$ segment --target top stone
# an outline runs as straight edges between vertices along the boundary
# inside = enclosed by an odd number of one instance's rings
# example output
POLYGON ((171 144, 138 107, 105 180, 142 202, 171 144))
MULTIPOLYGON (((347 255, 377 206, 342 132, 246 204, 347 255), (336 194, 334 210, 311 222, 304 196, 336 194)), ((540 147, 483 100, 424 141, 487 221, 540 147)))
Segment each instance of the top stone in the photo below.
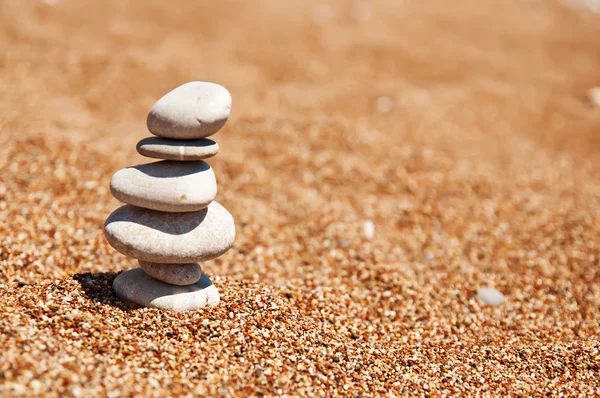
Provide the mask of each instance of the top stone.
POLYGON ((150 110, 147 120, 147 126, 150 132, 156 136, 174 139, 194 139, 205 138, 218 132, 229 118, 232 99, 230 93, 220 85, 208 82, 189 82, 172 90, 157 101, 150 110))

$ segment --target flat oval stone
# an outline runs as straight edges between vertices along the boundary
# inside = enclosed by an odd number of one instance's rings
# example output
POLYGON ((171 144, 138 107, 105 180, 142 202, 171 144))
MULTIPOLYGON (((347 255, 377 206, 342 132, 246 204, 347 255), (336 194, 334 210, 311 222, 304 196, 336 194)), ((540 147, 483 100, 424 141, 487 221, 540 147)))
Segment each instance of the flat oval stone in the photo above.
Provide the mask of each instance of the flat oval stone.
POLYGON ((206 162, 200 161, 180 162, 167 160, 121 169, 115 173, 110 182, 111 193, 118 200, 137 206, 165 212, 189 212, 201 210, 210 204, 215 198, 217 191, 217 184, 213 170, 206 162))
POLYGON ((136 268, 124 272, 118 275, 113 282, 113 289, 117 296, 122 299, 144 307, 156 308, 178 312, 183 311, 192 311, 207 306, 215 306, 219 304, 220 298, 219 292, 207 276, 203 274, 199 281, 193 284, 186 286, 175 286, 158 280, 150 276, 140 268, 136 268))
POLYGON ((160 137, 176 139, 195 139, 207 137, 218 132, 226 122, 230 114, 232 99, 230 93, 222 86, 213 83, 196 81, 187 83, 172 90, 157 101, 150 110, 147 119, 147 127, 152 134, 160 137))
POLYGON ((136 148, 139 153, 144 156, 154 158, 169 160, 185 161, 198 160, 209 158, 217 154, 219 150, 219 146, 215 141, 208 139, 184 140, 178 140, 156 137, 147 137, 138 142, 136 148))
POLYGON ((163 282, 175 285, 184 286, 193 284, 199 281, 202 275, 202 267, 197 263, 175 264, 154 263, 142 261, 138 261, 142 269, 149 275, 163 282))
POLYGON ((199 211, 182 213, 165 213, 129 205, 122 206, 113 212, 108 218, 104 226, 105 235, 111 246, 121 253, 130 257, 147 262, 178 264, 208 261, 225 253, 233 244, 235 237, 235 226, 233 218, 229 212, 218 203, 213 201, 209 206, 199 211))

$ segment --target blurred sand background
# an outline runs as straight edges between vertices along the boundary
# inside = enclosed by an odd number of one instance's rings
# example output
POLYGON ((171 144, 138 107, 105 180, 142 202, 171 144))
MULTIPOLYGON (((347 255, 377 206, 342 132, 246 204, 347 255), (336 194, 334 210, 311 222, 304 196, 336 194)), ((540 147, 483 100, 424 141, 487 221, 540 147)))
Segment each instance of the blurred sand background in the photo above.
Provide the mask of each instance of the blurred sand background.
POLYGON ((600 14, 551 1, 484 0, 376 1, 162 1, 0 0, 0 349, 0 394, 8 396, 53 395, 166 396, 170 394, 325 396, 511 394, 545 394, 600 395, 600 216, 600 107, 594 107, 585 94, 600 83, 600 14), (146 161, 135 152, 135 143, 146 135, 145 116, 155 100, 174 87, 191 80, 214 81, 230 89, 233 99, 232 115, 225 128, 214 137, 222 151, 210 161, 220 186, 217 198, 235 217, 238 237, 232 251, 203 267, 222 294, 221 306, 187 315, 132 308, 115 298, 109 285, 117 272, 135 266, 135 261, 117 253, 105 241, 101 225, 119 203, 109 195, 109 177, 120 168, 146 161), (500 307, 485 306, 474 294, 480 286, 495 286, 507 296, 500 307), (368 219, 376 225, 374 238, 366 239, 362 227, 368 219))

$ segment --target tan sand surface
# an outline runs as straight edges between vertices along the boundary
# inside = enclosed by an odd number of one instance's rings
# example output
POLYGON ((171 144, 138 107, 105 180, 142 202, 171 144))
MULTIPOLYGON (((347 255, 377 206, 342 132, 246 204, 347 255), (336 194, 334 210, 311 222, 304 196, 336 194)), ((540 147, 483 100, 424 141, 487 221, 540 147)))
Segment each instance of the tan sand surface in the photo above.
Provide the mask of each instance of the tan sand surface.
POLYGON ((0 396, 324 396, 600 396, 600 111, 587 100, 586 91, 600 84, 600 15, 552 1, 490 0, 337 0, 317 1, 0 0, 0 396), (232 118, 214 138, 222 149, 211 161, 220 188, 216 198, 235 216, 237 243, 226 255, 202 266, 223 295, 219 307, 178 314, 132 307, 116 298, 110 286, 116 274, 137 264, 109 247, 101 226, 119 203, 109 195, 108 182, 117 169, 146 161, 135 152, 135 142, 146 136, 145 117, 156 98, 190 79, 213 81, 228 87, 233 97, 232 118), (498 308, 486 305, 475 296, 478 288, 497 287, 507 298, 498 308), (374 238, 366 239, 362 225, 369 219, 375 224, 374 238))

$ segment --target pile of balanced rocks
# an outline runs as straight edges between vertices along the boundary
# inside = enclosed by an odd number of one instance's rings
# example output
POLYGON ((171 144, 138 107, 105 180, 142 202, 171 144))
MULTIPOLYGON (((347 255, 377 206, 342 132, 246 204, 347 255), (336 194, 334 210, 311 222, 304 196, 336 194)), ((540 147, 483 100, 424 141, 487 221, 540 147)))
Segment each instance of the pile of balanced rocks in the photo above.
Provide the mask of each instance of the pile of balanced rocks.
POLYGON ((138 260, 140 267, 120 273, 114 280, 113 289, 120 298, 139 305, 176 311, 187 311, 218 304, 220 299, 218 291, 203 271, 199 263, 216 258, 231 248, 235 237, 235 225, 231 214, 222 206, 214 201, 217 191, 216 179, 212 168, 203 160, 218 154, 219 147, 217 143, 207 138, 220 130, 230 116, 231 96, 223 86, 206 82, 190 82, 172 90, 160 99, 151 109, 147 119, 147 128, 156 136, 143 139, 137 145, 137 151, 144 156, 164 160, 121 169, 114 174, 110 183, 111 192, 115 198, 126 203, 109 216, 104 227, 105 235, 111 246, 121 253, 138 260))

